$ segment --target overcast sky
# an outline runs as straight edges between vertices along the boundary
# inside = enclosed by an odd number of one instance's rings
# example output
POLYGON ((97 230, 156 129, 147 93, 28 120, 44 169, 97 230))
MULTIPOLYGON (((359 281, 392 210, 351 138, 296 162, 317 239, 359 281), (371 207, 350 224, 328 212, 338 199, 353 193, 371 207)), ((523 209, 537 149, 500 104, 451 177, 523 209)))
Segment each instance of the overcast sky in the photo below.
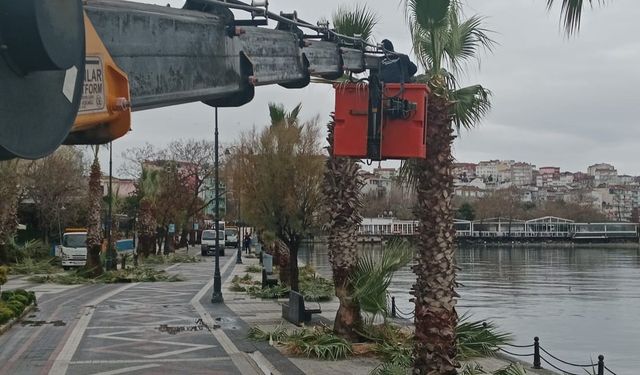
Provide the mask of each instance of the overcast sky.
MULTIPOLYGON (((640 17, 640 1, 618 0, 585 13, 581 32, 577 37, 566 38, 559 28, 557 8, 550 13, 545 10, 546 0, 466 0, 465 15, 479 14, 485 16, 486 27, 495 31, 494 37, 498 44, 493 53, 482 55, 481 66, 473 65, 463 82, 470 84, 479 83, 493 91, 493 111, 480 126, 469 131, 463 130, 455 144, 454 154, 459 161, 472 162, 491 159, 511 159, 530 162, 539 166, 559 166, 564 170, 579 171, 596 162, 614 163, 620 173, 640 175, 636 149, 639 141, 640 95, 636 90, 640 87, 640 42, 637 35, 637 21, 640 17)), ((179 138, 213 138, 213 109, 199 103, 133 113, 132 133, 114 143, 114 159, 117 166, 125 149, 149 143, 162 145, 179 138)), ((300 90, 287 90, 276 86, 258 88, 254 101, 238 109, 221 109, 220 114, 220 138, 223 143, 232 143, 244 129, 267 124, 267 104, 272 101, 284 103, 289 109, 299 102, 303 104, 303 119, 319 115, 325 123, 333 106, 333 92, 328 85, 312 85, 300 90)), ((378 41, 385 38, 392 39, 397 49, 410 53, 409 35, 398 0, 359 1, 368 4, 378 12, 381 21, 374 35, 378 41)), ((270 0, 270 11, 297 11, 300 17, 308 21, 331 17, 331 12, 341 4, 351 3, 345 0, 270 0)), ((150 1, 144 2, 181 7, 184 2, 178 0, 150 1)))

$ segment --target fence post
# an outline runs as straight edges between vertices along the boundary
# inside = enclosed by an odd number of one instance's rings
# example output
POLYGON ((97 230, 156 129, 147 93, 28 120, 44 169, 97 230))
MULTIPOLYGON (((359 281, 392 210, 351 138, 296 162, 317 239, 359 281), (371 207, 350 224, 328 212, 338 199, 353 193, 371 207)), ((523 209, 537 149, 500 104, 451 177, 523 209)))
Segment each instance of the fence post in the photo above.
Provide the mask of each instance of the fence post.
POLYGON ((598 356, 598 370, 597 374, 600 375, 604 375, 604 357, 602 354, 598 356))
POLYGON ((541 369, 541 363, 540 352, 539 339, 538 337, 534 337, 534 355, 533 368, 536 369, 541 369))
POLYGON ((393 318, 396 318, 397 316, 396 309, 396 305, 395 298, 393 295, 391 298, 392 305, 391 308, 391 314, 393 318))

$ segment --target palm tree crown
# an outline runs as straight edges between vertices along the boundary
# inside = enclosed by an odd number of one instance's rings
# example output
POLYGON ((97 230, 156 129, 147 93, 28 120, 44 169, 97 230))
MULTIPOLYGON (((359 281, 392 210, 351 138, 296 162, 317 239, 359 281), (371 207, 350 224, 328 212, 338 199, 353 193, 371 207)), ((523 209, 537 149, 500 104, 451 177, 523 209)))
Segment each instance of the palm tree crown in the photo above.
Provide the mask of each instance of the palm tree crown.
POLYGON ((474 15, 466 19, 461 19, 458 0, 406 0, 406 9, 411 31, 414 51, 419 62, 425 70, 425 75, 418 78, 423 81, 429 82, 432 88, 441 89, 452 103, 451 112, 455 126, 459 128, 471 128, 486 116, 491 107, 490 98, 491 92, 480 85, 475 85, 459 88, 455 75, 462 72, 470 61, 477 60, 481 50, 491 51, 496 42, 489 36, 490 31, 482 27, 483 17, 474 15))
MULTIPOLYGON (((579 30, 581 25, 582 11, 586 4, 585 0, 562 0, 561 9, 561 21, 567 34, 570 35, 577 33, 579 30)), ((593 7, 593 3, 597 1, 601 5, 605 3, 605 0, 588 0, 589 5, 593 7)), ((547 0, 547 8, 550 9, 558 0, 547 0)))

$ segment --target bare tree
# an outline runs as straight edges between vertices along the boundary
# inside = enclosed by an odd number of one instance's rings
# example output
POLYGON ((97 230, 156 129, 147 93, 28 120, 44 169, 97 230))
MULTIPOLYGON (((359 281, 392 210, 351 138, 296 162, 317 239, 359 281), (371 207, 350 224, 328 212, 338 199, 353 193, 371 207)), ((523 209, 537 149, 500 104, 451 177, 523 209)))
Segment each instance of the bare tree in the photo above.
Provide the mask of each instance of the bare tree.
MULTIPOLYGON (((87 211, 86 201, 87 193, 87 181, 85 177, 85 162, 82 150, 72 147, 63 146, 50 156, 27 164, 25 170, 24 187, 25 195, 33 201, 38 225, 46 242, 52 237, 58 238, 66 225, 81 224, 86 224, 78 221, 87 211)), ((99 191, 99 198, 102 199, 102 191, 99 191)), ((98 189, 101 176, 98 175, 98 189)), ((97 212, 99 218, 102 212, 97 212)))

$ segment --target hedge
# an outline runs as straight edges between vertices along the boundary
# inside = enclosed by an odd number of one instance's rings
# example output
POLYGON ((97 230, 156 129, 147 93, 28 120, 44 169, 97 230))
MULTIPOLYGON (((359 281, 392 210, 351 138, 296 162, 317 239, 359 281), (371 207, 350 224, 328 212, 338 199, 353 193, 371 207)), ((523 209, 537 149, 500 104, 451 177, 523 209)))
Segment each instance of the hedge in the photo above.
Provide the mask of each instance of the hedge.
POLYGON ((35 292, 28 292, 24 290, 3 291, 0 297, 0 324, 8 323, 8 321, 21 315, 28 306, 36 302, 35 292))

